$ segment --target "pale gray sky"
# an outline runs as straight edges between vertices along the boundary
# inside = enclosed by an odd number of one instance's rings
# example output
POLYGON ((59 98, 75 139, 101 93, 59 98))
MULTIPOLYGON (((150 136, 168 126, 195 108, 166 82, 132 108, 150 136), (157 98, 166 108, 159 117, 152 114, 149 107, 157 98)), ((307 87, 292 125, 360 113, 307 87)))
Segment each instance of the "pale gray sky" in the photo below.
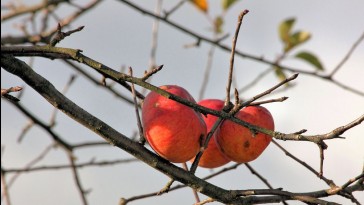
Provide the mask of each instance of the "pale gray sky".
MULTIPOLYGON (((328 73, 341 61, 352 45, 364 31, 364 2, 360 0, 338 1, 316 1, 263 0, 259 1, 241 1, 229 10, 225 18, 224 32, 234 33, 238 13, 244 9, 251 10, 243 22, 236 49, 272 60, 280 54, 282 47, 277 30, 279 22, 290 17, 296 17, 297 21, 293 29, 310 31, 312 39, 300 48, 318 54, 328 73)), ((73 23, 72 28, 84 25, 86 29, 63 40, 58 46, 82 49, 84 54, 118 70, 122 65, 134 67, 134 75, 141 76, 148 66, 151 42, 151 31, 153 19, 142 15, 119 1, 104 1, 96 8, 73 23)), ((285 102, 266 105, 274 117, 277 130, 286 134, 307 128, 307 134, 323 134, 352 121, 364 113, 364 98, 343 89, 331 83, 312 76, 300 75, 295 82, 295 87, 283 92, 273 93, 264 99, 286 96, 290 98, 285 102)), ((90 204, 117 204, 120 197, 127 197, 157 191, 163 187, 170 179, 142 162, 107 167, 85 168, 80 170, 83 187, 92 190, 87 197, 90 204)), ((194 43, 196 39, 161 22, 160 26, 156 62, 164 65, 164 69, 152 78, 155 85, 176 84, 184 87, 197 99, 210 45, 203 42, 199 48, 184 49, 184 45, 194 43)), ((13 204, 81 204, 70 170, 48 172, 44 171, 22 174, 11 188, 10 193, 13 204)), ((1 164, 6 168, 22 167, 40 153, 44 148, 52 142, 44 131, 37 127, 33 127, 21 144, 17 144, 17 136, 28 121, 23 115, 17 113, 14 107, 2 99, 1 104, 1 132, 2 144, 5 148, 1 164)), ((79 76, 66 96, 125 135, 130 136, 137 128, 133 108, 79 76)), ((271 144, 261 156, 250 164, 276 188, 281 187, 285 190, 303 192, 326 189, 327 185, 310 172, 288 157, 275 146, 271 144)), ((359 125, 344 134, 345 140, 333 140, 327 141, 329 148, 325 153, 324 175, 341 185, 362 171, 363 165, 364 125, 359 125)), ((1 69, 1 87, 6 88, 18 85, 25 86, 25 91, 21 103, 47 123, 54 108, 36 93, 23 82, 5 71, 1 69)), ((216 48, 210 79, 205 96, 207 98, 224 98, 230 53, 216 48)), ((341 82, 364 92, 364 46, 362 42, 348 61, 334 77, 341 82)), ((208 181, 226 189, 267 188, 247 169, 242 165, 238 168, 208 181)), ((169 19, 206 37, 212 37, 207 19, 195 8, 187 2, 169 19)), ((60 61, 36 58, 33 68, 54 84, 60 91, 74 72, 60 61)), ((101 138, 59 112, 55 130, 71 143, 97 140, 101 138)), ((279 142, 285 148, 317 170, 319 166, 319 150, 315 144, 306 142, 279 142)), ((245 85, 269 66, 242 58, 235 58, 235 77, 240 88, 245 85)), ((194 198, 190 189, 183 189, 160 196, 131 202, 136 205, 149 204, 194 204, 194 198)), ((79 162, 86 162, 93 158, 99 160, 129 158, 133 156, 117 148, 99 147, 100 148, 80 150, 75 153, 79 162)), ((270 74, 248 91, 241 94, 241 98, 249 98, 275 85, 278 81, 274 75, 270 74)), ((55 149, 38 165, 52 165, 69 163, 62 150, 55 149)), ((311 66, 290 58, 282 64, 312 71, 311 66)), ((2 36, 13 33, 13 21, 2 24, 2 36)), ((153 11, 157 1, 134 1, 144 8, 153 11)), ((220 12, 220 1, 209 1, 213 17, 220 12)), ((163 1, 163 8, 168 10, 179 1, 163 1)), ((211 170, 199 168, 196 174, 201 177, 206 176, 211 170)), ((340 203, 349 204, 348 200, 336 197, 326 200, 334 200, 340 203)), ((362 193, 355 193, 356 198, 363 203, 364 198, 362 193)), ((64 7, 58 14, 62 16, 69 8, 64 7)), ((223 42, 230 46, 232 35, 223 42)), ((90 70, 93 75, 99 77, 96 73, 90 70)), ((207 198, 200 194, 201 199, 207 198)))

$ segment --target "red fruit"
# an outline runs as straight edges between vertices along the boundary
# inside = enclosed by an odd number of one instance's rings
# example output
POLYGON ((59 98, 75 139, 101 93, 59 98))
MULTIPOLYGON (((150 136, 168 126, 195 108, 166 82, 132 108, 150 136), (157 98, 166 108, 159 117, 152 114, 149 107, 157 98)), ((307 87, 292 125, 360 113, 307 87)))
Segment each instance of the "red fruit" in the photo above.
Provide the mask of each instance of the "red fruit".
MULTIPOLYGON (((230 161, 218 148, 214 138, 216 131, 215 131, 214 135, 213 135, 208 144, 208 146, 201 157, 198 165, 202 167, 209 168, 215 168, 223 165, 228 163, 230 161)), ((224 102, 220 100, 216 99, 207 99, 199 102, 198 104, 205 107, 220 111, 221 110, 222 110, 224 106, 224 102)), ((203 116, 203 118, 206 124, 207 128, 207 132, 209 132, 215 123, 218 118, 218 117, 208 114, 207 116, 203 116)), ((190 161, 193 162, 194 159, 190 161)))
MULTIPOLYGON (((200 138, 206 136, 206 126, 202 118, 201 114, 186 106, 162 96, 155 92, 151 92, 145 97, 142 109, 142 122, 146 139, 155 152, 164 158, 175 163, 180 163, 188 161, 196 155, 200 148, 200 138)), ((180 97, 184 98, 192 102, 196 102, 193 98, 184 88, 174 85, 167 85, 163 86, 160 86, 160 88, 180 97)))
MULTIPOLYGON (((241 163, 245 163, 253 160, 257 158, 265 149, 269 144, 272 138, 268 135, 261 133, 257 133, 253 134, 249 129, 241 125, 235 123, 229 120, 225 120, 221 125, 216 134, 216 140, 218 145, 220 149, 227 157, 233 161, 241 163)), ((265 108, 261 106, 250 106, 243 109, 235 115, 238 118, 251 124, 264 128, 271 130, 274 130, 274 121, 272 116, 269 111, 265 108)))

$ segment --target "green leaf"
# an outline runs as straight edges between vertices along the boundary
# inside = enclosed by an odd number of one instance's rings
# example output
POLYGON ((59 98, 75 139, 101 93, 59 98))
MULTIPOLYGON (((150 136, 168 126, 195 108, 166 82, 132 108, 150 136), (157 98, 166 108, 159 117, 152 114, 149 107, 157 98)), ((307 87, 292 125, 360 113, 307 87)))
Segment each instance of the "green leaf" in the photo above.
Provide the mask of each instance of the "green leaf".
POLYGON ((295 22, 295 18, 290 18, 282 22, 279 26, 279 34, 281 39, 284 44, 289 44, 289 39, 291 35, 291 30, 295 22))
MULTIPOLYGON (((278 67, 279 66, 274 66, 273 68, 275 71, 276 76, 280 79, 279 80, 283 81, 284 80, 287 78, 285 73, 283 72, 282 68, 278 67)), ((285 86, 289 86, 289 83, 286 83, 285 86)))
POLYGON ((233 4, 237 2, 239 0, 222 0, 222 6, 225 11, 230 8, 233 4))
POLYGON ((295 57, 307 62, 308 63, 312 65, 318 70, 323 71, 324 69, 324 68, 320 61, 315 55, 311 53, 306 51, 302 51, 295 55, 295 57))

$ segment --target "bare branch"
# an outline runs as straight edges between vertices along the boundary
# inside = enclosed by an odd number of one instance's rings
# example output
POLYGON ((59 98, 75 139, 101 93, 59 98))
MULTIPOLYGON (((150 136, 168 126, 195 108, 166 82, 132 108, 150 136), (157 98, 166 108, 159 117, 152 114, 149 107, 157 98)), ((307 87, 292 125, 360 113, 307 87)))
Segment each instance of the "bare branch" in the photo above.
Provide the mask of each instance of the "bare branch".
POLYGON ((282 97, 274 99, 273 99, 256 102, 253 102, 248 105, 252 106, 259 105, 270 103, 277 102, 283 102, 289 98, 287 97, 282 97))
POLYGON ((70 161, 72 173, 75 181, 76 185, 77 188, 81 197, 83 205, 87 205, 88 203, 86 197, 87 192, 82 188, 81 181, 79 177, 78 171, 75 164, 75 159, 72 152, 69 152, 68 155, 70 161))
POLYGON ((289 157, 293 159, 295 161, 302 165, 321 179, 326 182, 326 184, 330 186, 331 187, 336 187, 336 185, 333 181, 333 180, 328 179, 322 175, 313 168, 310 166, 305 162, 299 159, 285 149, 274 140, 272 140, 273 145, 274 144, 280 149, 289 157))
POLYGON ((5 22, 5 21, 18 16, 29 13, 34 13, 51 5, 56 5, 60 3, 67 2, 69 1, 65 0, 53 0, 51 1, 42 1, 41 3, 33 5, 34 6, 24 6, 24 5, 17 7, 13 7, 10 12, 7 13, 1 16, 1 21, 2 23, 5 22))
MULTIPOLYGON (((73 74, 74 75, 71 75, 69 80, 66 84, 62 91, 63 94, 66 94, 70 87, 73 83, 75 80, 77 76, 73 74)), ((49 126, 52 127, 55 125, 56 117, 58 110, 59 109, 54 109, 51 116, 49 126)))
POLYGON ((203 205, 209 203, 216 201, 215 200, 211 198, 208 198, 202 201, 203 202, 198 202, 193 205, 203 205))
POLYGON ((54 46, 66 37, 69 36, 74 33, 77 32, 81 31, 84 27, 85 26, 81 26, 75 29, 71 30, 67 32, 62 32, 61 29, 62 28, 60 22, 58 25, 56 34, 51 38, 49 44, 50 46, 54 46))
POLYGON ((72 146, 64 140, 53 131, 49 125, 47 125, 39 119, 33 114, 21 105, 18 103, 10 103, 13 105, 25 115, 29 118, 36 124, 41 127, 47 132, 49 133, 49 134, 55 142, 56 142, 63 148, 68 151, 68 152, 72 150, 72 146))
POLYGON ((269 89, 261 93, 246 101, 240 104, 238 108, 239 110, 244 107, 248 105, 258 99, 264 96, 269 94, 278 88, 287 83, 294 80, 298 77, 298 73, 297 73, 295 74, 294 74, 290 77, 282 81, 276 85, 269 89))
MULTIPOLYGON (((104 166, 110 166, 118 164, 124 164, 134 162, 139 162, 139 160, 134 158, 129 158, 131 159, 122 159, 110 160, 96 161, 92 160, 88 162, 74 164, 74 167, 78 169, 81 168, 97 167, 104 166)), ((52 171, 57 170, 68 169, 72 168, 72 166, 68 164, 62 165, 63 164, 59 165, 53 165, 47 166, 47 165, 31 167, 19 168, 7 168, 6 171, 8 173, 20 173, 26 172, 47 171, 52 171)))
POLYGON ((1 89, 1 97, 3 97, 8 100, 12 102, 16 102, 20 101, 19 99, 13 96, 9 95, 9 93, 14 92, 18 92, 22 90, 22 87, 18 86, 14 87, 11 87, 7 89, 1 89))
MULTIPOLYGON (((328 145, 324 144, 324 140, 339 138, 338 134, 342 134, 342 131, 346 131, 349 127, 344 129, 340 128, 326 134, 317 135, 313 135, 287 134, 270 130, 256 126, 234 117, 233 113, 227 113, 224 111, 218 111, 206 108, 195 103, 174 95, 166 91, 144 81, 142 79, 133 77, 116 71, 103 64, 96 61, 86 56, 81 54, 79 50, 45 46, 23 46, 15 47, 1 46, 1 51, 6 54, 10 54, 22 56, 26 54, 38 55, 42 56, 51 54, 62 55, 62 57, 76 60, 87 65, 111 79, 121 84, 126 86, 131 90, 130 86, 125 81, 136 84, 155 92, 169 99, 173 100, 190 107, 199 112, 205 114, 209 114, 227 119, 246 127, 252 130, 266 134, 280 140, 309 141, 313 142, 326 149, 328 145)), ((237 107, 235 108, 235 112, 245 106, 249 105, 249 103, 254 101, 260 97, 268 94, 280 86, 296 78, 299 74, 295 74, 275 86, 260 94, 255 96, 251 99, 246 101, 237 107)), ((2 61, 11 62, 16 60, 8 56, 2 56, 2 61)), ((360 124, 364 117, 363 115, 360 119, 357 119, 355 124, 360 124)))
POLYGON ((29 121, 23 128, 20 134, 19 135, 17 142, 18 140, 18 143, 20 143, 28 131, 33 127, 34 123, 32 120, 29 120, 29 121))
POLYGON ((145 72, 145 75, 141 78, 144 82, 145 81, 153 75, 161 70, 162 70, 162 69, 164 65, 161 65, 159 66, 155 68, 154 68, 148 72, 145 72))
MULTIPOLYGON (((197 192, 195 192, 197 191, 192 189, 192 191, 196 201, 196 203, 200 202, 200 199, 197 192)), ((184 170, 189 171, 186 163, 182 163, 182 166, 184 170)))
MULTIPOLYGON (((155 68, 156 64, 156 54, 158 42, 158 35, 159 25, 159 21, 160 20, 156 19, 153 21, 152 34, 152 42, 150 54, 149 63, 149 71, 153 70, 155 68)), ((162 5, 162 0, 158 0, 156 4, 155 13, 157 15, 159 15, 161 11, 162 5)))
POLYGON ((364 37, 364 31, 359 38, 352 46, 349 50, 348 52, 340 62, 333 70, 328 76, 330 78, 332 78, 335 74, 344 64, 350 57, 359 44, 363 41, 364 37))
POLYGON ((208 53, 207 61, 204 73, 204 76, 200 90, 198 99, 199 101, 203 99, 204 93, 206 89, 209 79, 210 73, 212 66, 213 57, 215 49, 215 46, 211 46, 208 53))
MULTIPOLYGON (((146 141, 145 138, 143 128, 140 117, 139 111, 138 104, 136 96, 136 93, 133 82, 131 85, 132 92, 134 103, 134 107, 136 115, 138 128, 139 132, 139 137, 140 135, 139 142, 143 145, 144 145, 146 141)), ((129 67, 129 74, 132 78, 133 76, 133 71, 131 67, 129 67)))
POLYGON ((64 62, 72 68, 73 68, 79 72, 85 77, 95 84, 96 85, 106 89, 116 96, 117 97, 126 102, 132 105, 134 104, 133 100, 131 99, 130 99, 119 92, 111 86, 109 85, 101 85, 101 83, 94 77, 85 71, 79 66, 74 63, 69 61, 70 60, 63 60, 63 62, 64 62))
POLYGON ((3 169, 1 165, 1 181, 3 193, 6 205, 10 205, 12 204, 11 201, 9 192, 8 187, 8 185, 6 181, 5 174, 6 173, 3 169))
POLYGON ((157 194, 157 195, 161 195, 165 193, 168 193, 172 184, 173 184, 175 180, 172 178, 167 182, 167 183, 157 194))
POLYGON ((179 1, 173 8, 168 11, 164 11, 165 16, 167 19, 169 15, 173 13, 183 5, 187 0, 183 0, 179 1))
POLYGON ((225 106, 228 106, 230 102, 230 91, 232 82, 233 70, 234 66, 234 62, 235 50, 238 36, 242 22, 244 16, 250 11, 247 10, 245 10, 241 12, 238 18, 238 22, 237 24, 235 33, 233 39, 231 52, 230 61, 230 66, 229 70, 228 81, 226 89, 226 95, 225 106))
MULTIPOLYGON (((224 173, 229 171, 235 169, 241 165, 243 164, 241 163, 237 163, 233 165, 232 166, 221 169, 221 170, 207 176, 201 179, 206 180, 207 180, 224 173)), ((124 205, 131 201, 133 201, 146 198, 151 197, 158 195, 159 192, 151 192, 153 193, 144 194, 137 196, 131 197, 127 199, 123 198, 122 200, 124 205)), ((187 187, 187 185, 177 185, 175 186, 170 188, 169 191, 169 192, 183 188, 187 187)))
MULTIPOLYGON (((36 43, 40 42, 48 44, 50 42, 50 38, 57 32, 57 26, 47 32, 46 32, 38 34, 21 36, 6 36, 1 38, 2 45, 3 44, 12 44, 31 43, 36 43)), ((76 19, 84 14, 88 11, 89 11, 101 2, 103 1, 101 0, 94 0, 89 3, 89 4, 85 5, 82 9, 79 10, 67 17, 62 20, 56 20, 64 27, 68 25, 76 19)))
MULTIPOLYGON (((271 69, 275 66, 279 67, 284 70, 294 73, 298 73, 313 76, 318 78, 325 79, 334 84, 342 88, 359 95, 364 97, 364 92, 358 89, 352 88, 343 84, 333 80, 327 77, 327 75, 319 74, 315 71, 314 72, 282 65, 279 64, 275 61, 271 61, 259 56, 256 56, 249 54, 236 50, 235 55, 269 65, 271 69)), ((174 22, 169 20, 166 16, 162 17, 163 16, 156 15, 151 12, 146 10, 131 2, 126 0, 118 0, 124 3, 134 9, 146 15, 156 18, 165 23, 181 31, 182 32, 187 34, 196 38, 199 44, 202 41, 215 45, 224 51, 231 52, 232 49, 228 46, 221 44, 221 41, 216 41, 212 39, 203 36, 184 27, 174 22)))

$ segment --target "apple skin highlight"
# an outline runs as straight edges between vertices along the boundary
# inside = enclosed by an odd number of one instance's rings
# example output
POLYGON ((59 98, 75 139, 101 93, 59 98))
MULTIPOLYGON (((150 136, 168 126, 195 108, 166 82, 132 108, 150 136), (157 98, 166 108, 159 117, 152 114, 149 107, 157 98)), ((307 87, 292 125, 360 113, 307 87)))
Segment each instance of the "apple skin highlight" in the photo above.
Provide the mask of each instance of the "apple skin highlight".
MULTIPOLYGON (((191 108, 162 96, 155 92, 151 92, 145 97, 142 109, 142 123, 146 139, 154 151, 167 160, 174 163, 181 163, 186 162, 194 157, 199 151, 202 138, 206 136, 206 126, 201 114, 195 111, 191 108)), ((195 101, 191 95, 183 88, 175 85, 165 85, 160 87, 161 89, 195 103, 195 101)))

